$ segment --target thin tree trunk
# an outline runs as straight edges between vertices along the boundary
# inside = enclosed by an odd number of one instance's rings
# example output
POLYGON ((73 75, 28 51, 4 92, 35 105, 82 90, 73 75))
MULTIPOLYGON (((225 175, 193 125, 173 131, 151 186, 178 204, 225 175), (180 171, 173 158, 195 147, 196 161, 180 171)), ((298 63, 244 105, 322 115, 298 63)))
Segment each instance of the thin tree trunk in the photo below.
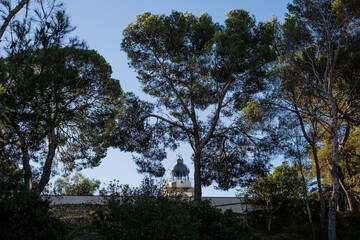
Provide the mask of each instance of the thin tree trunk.
MULTIPOLYGON (((348 191, 351 191, 350 186, 346 185, 345 181, 345 177, 341 167, 339 165, 339 177, 340 185, 344 191, 346 196, 349 207, 349 209, 347 209, 351 212, 354 212, 358 211, 358 204, 357 206, 358 200, 357 202, 355 195, 348 191)), ((351 173, 350 175, 349 173, 350 182, 352 178, 352 177, 351 173)), ((347 171, 349 171, 348 169, 347 171)))
POLYGON ((309 202, 308 194, 308 190, 305 179, 302 166, 301 159, 300 157, 299 160, 299 166, 302 179, 304 190, 305 199, 306 207, 308 214, 309 222, 312 230, 313 240, 317 240, 315 228, 312 219, 312 215, 309 202))
POLYGON ((271 232, 271 225, 272 219, 272 215, 271 213, 268 219, 268 221, 267 228, 268 232, 271 232))
MULTIPOLYGON (((339 183, 341 187, 344 192, 348 203, 350 213, 351 212, 353 212, 353 206, 351 198, 346 186, 343 178, 339 178, 339 183)), ((341 171, 339 166, 339 172, 341 171)))
POLYGON ((317 188, 320 205, 320 211, 319 213, 320 221, 321 239, 324 240, 327 238, 326 225, 325 217, 326 213, 326 206, 324 198, 322 192, 321 180, 321 176, 319 162, 316 146, 311 145, 314 158, 315 165, 316 171, 317 188))
POLYGON ((28 154, 24 155, 23 153, 22 162, 22 163, 24 171, 24 176, 25 186, 27 190, 31 191, 32 189, 32 171, 31 171, 29 155, 28 154))
POLYGON ((26 189, 30 191, 32 190, 32 173, 30 163, 30 158, 28 150, 28 146, 25 137, 20 130, 20 127, 14 121, 10 121, 16 132, 18 136, 20 144, 20 148, 22 153, 22 162, 24 173, 24 180, 26 189))
MULTIPOLYGON (((321 175, 319 161, 317 153, 317 148, 315 142, 315 140, 310 138, 306 131, 304 124, 303 119, 295 104, 296 114, 297 116, 300 124, 303 135, 311 147, 314 159, 316 172, 317 188, 319 201, 320 203, 320 210, 319 215, 320 219, 320 223, 321 239, 324 240, 327 238, 326 226, 325 215, 326 211, 326 207, 322 192, 321 179, 321 175)), ((294 93, 293 93, 293 99, 296 100, 294 93)))
POLYGON ((22 163, 24 172, 24 176, 25 186, 27 190, 31 191, 32 189, 32 173, 30 163, 30 158, 26 141, 21 135, 20 138, 22 155, 22 163))
POLYGON ((195 168, 194 175, 194 182, 195 180, 194 187, 194 199, 200 201, 202 196, 201 181, 201 167, 200 158, 200 154, 196 153, 194 153, 194 170, 195 168))
POLYGON ((270 204, 270 208, 268 204, 267 205, 267 212, 269 215, 267 221, 267 229, 270 233, 271 230, 272 216, 275 212, 279 210, 281 206, 281 202, 276 208, 276 209, 273 210, 273 206, 274 205, 270 204))
MULTIPOLYGON (((340 185, 344 192, 348 203, 350 213, 351 212, 353 212, 353 206, 351 198, 347 187, 345 181, 345 177, 343 172, 340 166, 338 166, 338 171, 339 181, 340 185)), ((345 162, 348 168, 347 161, 348 163, 348 155, 345 151, 345 145, 349 137, 350 131, 350 125, 347 120, 345 130, 342 141, 339 144, 339 156, 340 154, 344 156, 345 162)), ((348 176, 351 178, 351 175, 348 176)))
MULTIPOLYGON (((332 167, 331 171, 333 186, 333 190, 332 195, 329 206, 328 223, 328 240, 336 240, 336 220, 337 208, 339 196, 339 177, 338 173, 339 169, 338 170, 339 160, 339 153, 338 130, 338 113, 336 105, 334 98, 330 92, 329 96, 330 104, 332 112, 332 124, 331 128, 332 146, 332 154, 333 152, 332 161, 332 167)), ((331 85, 330 88, 331 90, 331 85)))

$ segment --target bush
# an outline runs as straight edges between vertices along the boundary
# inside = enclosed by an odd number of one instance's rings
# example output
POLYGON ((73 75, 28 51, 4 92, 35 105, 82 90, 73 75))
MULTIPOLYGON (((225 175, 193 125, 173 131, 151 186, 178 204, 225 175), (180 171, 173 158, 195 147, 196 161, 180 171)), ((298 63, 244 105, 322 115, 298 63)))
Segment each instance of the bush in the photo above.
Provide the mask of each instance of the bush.
POLYGON ((223 213, 218 209, 214 207, 207 201, 193 201, 177 198, 171 198, 159 196, 156 191, 149 191, 149 181, 144 182, 148 184, 148 188, 131 189, 127 187, 120 188, 122 191, 112 195, 107 203, 108 211, 97 212, 94 216, 94 226, 98 229, 99 233, 104 239, 115 240, 119 239, 124 240, 138 240, 155 239, 160 240, 185 239, 219 240, 252 239, 251 230, 238 216, 231 212, 227 212, 223 213))
POLYGON ((21 180, 21 174, 12 169, 8 168, 3 161, 0 165, 0 239, 5 240, 11 240, 15 239, 20 240, 24 239, 28 240, 59 239, 64 233, 64 224, 58 219, 49 215, 49 202, 41 199, 39 195, 26 190, 21 180))
POLYGON ((98 229, 100 234, 105 239, 139 240, 154 239, 160 240, 181 239, 223 240, 252 239, 251 229, 237 216, 231 212, 227 212, 223 213, 219 210, 211 205, 208 201, 191 201, 161 197, 156 197, 143 195, 138 197, 133 201, 119 201, 109 200, 108 205, 109 210, 107 213, 103 212, 97 214, 94 223, 98 229))

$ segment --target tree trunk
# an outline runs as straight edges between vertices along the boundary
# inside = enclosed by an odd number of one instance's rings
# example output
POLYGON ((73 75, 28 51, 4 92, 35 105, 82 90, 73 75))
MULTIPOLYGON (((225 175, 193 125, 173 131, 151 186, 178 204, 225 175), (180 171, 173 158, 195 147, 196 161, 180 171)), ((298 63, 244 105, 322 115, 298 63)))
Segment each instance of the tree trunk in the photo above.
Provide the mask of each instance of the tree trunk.
MULTIPOLYGON (((310 138, 306 131, 302 117, 300 113, 295 106, 296 110, 296 113, 301 127, 303 135, 311 147, 314 159, 316 172, 317 188, 318 193, 318 197, 320 204, 320 210, 319 215, 320 219, 320 223, 321 239, 324 240, 327 238, 326 226, 325 215, 326 211, 326 207, 322 192, 321 179, 321 175, 319 161, 317 153, 317 147, 315 143, 315 137, 310 138)), ((314 125, 313 128, 315 128, 314 125)), ((295 101, 295 96, 294 99, 295 101)))
POLYGON ((345 178, 341 168, 342 167, 338 166, 338 170, 339 182, 340 185, 345 194, 348 204, 349 211, 352 212, 353 212, 353 205, 351 197, 349 193, 348 188, 345 182, 345 178))
POLYGON ((195 168, 194 175, 194 182, 195 180, 194 187, 194 199, 198 201, 201 200, 202 195, 201 182, 201 169, 200 154, 196 153, 194 153, 194 170, 195 168))
POLYGON ((36 192, 39 193, 41 193, 42 192, 49 181, 50 178, 52 165, 56 150, 57 144, 57 140, 54 129, 53 129, 49 132, 48 137, 49 144, 47 156, 40 181, 36 188, 36 192))
POLYGON ((23 156, 22 161, 24 172, 24 176, 25 186, 27 190, 31 191, 32 189, 32 174, 30 165, 29 160, 30 162, 28 155, 27 157, 23 156))
MULTIPOLYGON (((337 160, 338 160, 336 155, 337 149, 337 147, 333 147, 333 162, 331 171, 333 184, 333 190, 332 195, 329 206, 329 212, 328 216, 329 220, 328 227, 328 236, 329 240, 336 240, 336 215, 337 207, 339 196, 339 184, 337 160)), ((337 139, 333 140, 333 146, 337 143, 337 139)))
POLYGON ((301 162, 301 159, 299 159, 299 166, 302 179, 304 190, 305 199, 306 207, 308 214, 309 222, 312 230, 313 240, 317 240, 315 228, 312 219, 312 215, 309 202, 308 194, 308 190, 305 179, 301 162))
POLYGON ((270 216, 268 218, 267 224, 267 228, 268 232, 271 232, 271 228, 272 214, 270 214, 270 216))
MULTIPOLYGON (((340 153, 344 158, 344 161, 346 165, 346 167, 350 167, 348 165, 348 159, 349 155, 347 153, 345 149, 345 145, 349 137, 350 131, 350 125, 348 121, 347 120, 345 130, 342 141, 339 144, 339 155, 340 157, 340 153)), ((352 202, 348 189, 348 187, 345 182, 345 177, 343 172, 340 166, 338 166, 338 171, 339 181, 340 185, 344 192, 348 203, 348 210, 351 212, 353 212, 353 206, 352 202)), ((351 173, 348 168, 349 178, 351 178, 351 173)))
POLYGON ((322 191, 321 180, 321 176, 319 162, 317 154, 317 150, 315 145, 311 145, 314 158, 315 165, 316 171, 317 188, 320 205, 320 210, 319 215, 320 219, 320 223, 321 239, 324 240, 327 238, 326 225, 325 216, 326 212, 326 208, 325 201, 323 197, 322 191))
POLYGON ((321 179, 321 175, 319 161, 317 153, 317 147, 315 143, 314 136, 312 140, 308 135, 305 129, 305 127, 301 116, 299 112, 300 111, 296 111, 297 114, 303 134, 308 143, 310 144, 312 151, 314 159, 316 172, 316 177, 317 185, 318 197, 320 204, 320 210, 319 215, 320 219, 320 223, 321 239, 324 240, 327 238, 326 226, 325 215, 326 211, 326 207, 322 192, 321 179))
POLYGON ((31 191, 32 189, 32 173, 30 163, 30 157, 28 151, 27 145, 25 139, 24 140, 21 136, 20 138, 22 155, 22 163, 24 172, 24 176, 25 186, 27 190, 31 191))
POLYGON ((28 146, 25 137, 20 130, 20 127, 13 121, 11 121, 11 123, 15 130, 18 136, 20 144, 20 148, 22 153, 22 162, 24 173, 24 180, 26 189, 30 191, 32 190, 32 173, 30 163, 30 158, 28 150, 28 146))
POLYGON ((309 200, 306 192, 305 202, 306 200, 306 207, 308 214, 309 221, 312 231, 313 240, 316 240, 317 239, 316 235, 316 231, 312 220, 312 215, 310 207, 309 200))
POLYGON ((328 240, 336 240, 336 214, 339 196, 339 177, 338 173, 339 169, 338 170, 339 160, 339 153, 338 130, 338 118, 337 113, 338 115, 337 107, 334 98, 330 92, 329 96, 330 104, 332 112, 331 136, 332 138, 332 167, 331 171, 333 186, 333 190, 332 195, 329 206, 328 223, 328 240))

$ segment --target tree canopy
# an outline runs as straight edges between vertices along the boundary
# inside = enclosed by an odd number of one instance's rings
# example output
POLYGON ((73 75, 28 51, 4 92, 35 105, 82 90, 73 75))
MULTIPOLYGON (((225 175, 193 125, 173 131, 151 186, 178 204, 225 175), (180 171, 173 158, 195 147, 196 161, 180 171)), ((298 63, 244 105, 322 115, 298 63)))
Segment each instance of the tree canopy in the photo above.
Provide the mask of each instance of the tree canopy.
POLYGON ((67 176, 63 178, 59 178, 55 181, 53 190, 54 194, 59 195, 72 195, 89 196, 94 195, 94 193, 98 190, 99 190, 101 182, 98 180, 86 178, 83 174, 77 172, 72 176, 67 176))
MULTIPOLYGON (((352 1, 311 0, 299 1, 295 0, 288 7, 289 13, 286 17, 283 27, 283 42, 279 49, 281 56, 278 63, 280 84, 276 85, 281 89, 280 97, 276 101, 277 105, 295 114, 299 121, 304 136, 312 148, 315 164, 320 165, 317 156, 317 148, 320 144, 320 135, 327 135, 332 148, 331 153, 331 170, 333 191, 329 209, 329 220, 328 229, 329 239, 336 239, 336 211, 339 195, 339 160, 348 138, 350 127, 358 124, 359 74, 357 66, 358 58, 359 40, 357 36, 359 32, 358 18, 355 12, 347 13, 346 8, 352 1)), ((319 165, 317 169, 317 178, 320 179, 319 165)), ((321 188, 319 194, 321 199, 321 188)))
POLYGON ((285 208, 289 201, 293 199, 299 199, 303 192, 303 186, 298 171, 295 166, 290 166, 289 162, 284 162, 279 166, 275 167, 272 174, 259 175, 255 179, 243 184, 244 190, 239 195, 239 197, 245 197, 247 202, 262 209, 267 218, 266 221, 268 231, 271 231, 271 225, 273 214, 281 208, 285 208))
MULTIPOLYGON (((156 99, 155 109, 144 116, 145 121, 150 121, 155 128, 151 129, 154 134, 162 136, 162 141, 155 142, 154 146, 177 148, 178 142, 187 142, 191 147, 193 151, 195 186, 195 196, 198 200, 201 196, 201 184, 209 184, 214 180, 218 182, 220 187, 225 189, 235 186, 237 181, 246 173, 260 171, 266 162, 266 156, 257 151, 261 144, 256 145, 250 135, 255 134, 255 123, 251 129, 241 117, 241 111, 251 101, 256 99, 256 94, 265 89, 264 76, 270 61, 274 60, 275 55, 271 47, 274 37, 274 29, 271 22, 263 23, 256 23, 254 17, 244 10, 234 10, 227 13, 227 18, 224 26, 214 23, 208 13, 197 17, 189 13, 182 13, 174 11, 169 15, 156 15, 149 13, 138 15, 135 22, 128 25, 123 32, 122 50, 128 54, 129 64, 137 72, 143 91, 156 99), (249 149, 257 149, 254 154, 250 154, 249 149)), ((149 164, 149 160, 140 159, 136 162, 144 172, 149 164)), ((165 155, 157 155, 157 161, 162 159, 165 155)))
POLYGON ((1 129, 0 136, 1 156, 19 163, 25 174, 25 183, 28 189, 32 189, 32 182, 35 181, 35 190, 41 192, 49 180, 52 170, 60 161, 66 170, 91 166, 97 166, 106 153, 107 147, 102 137, 108 123, 115 114, 115 107, 120 104, 122 97, 122 91, 118 82, 111 78, 111 68, 104 58, 95 51, 87 49, 82 43, 73 39, 67 40, 66 35, 73 30, 68 17, 62 8, 44 8, 44 12, 38 12, 40 25, 30 29, 31 25, 27 23, 22 24, 18 23, 12 26, 16 29, 13 42, 7 48, 8 56, 0 59, 0 83, 4 88, 4 92, 0 97, 1 104, 7 107, 8 111, 0 117, 1 129))

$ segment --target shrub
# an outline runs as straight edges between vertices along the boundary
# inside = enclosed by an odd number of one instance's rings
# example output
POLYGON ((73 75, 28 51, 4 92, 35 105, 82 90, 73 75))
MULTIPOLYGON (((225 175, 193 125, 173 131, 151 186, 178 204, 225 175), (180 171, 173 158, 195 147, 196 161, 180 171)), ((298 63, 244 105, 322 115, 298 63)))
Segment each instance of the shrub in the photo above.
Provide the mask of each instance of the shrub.
POLYGON ((94 226, 98 229, 99 233, 104 239, 115 240, 119 239, 124 240, 138 240, 155 239, 160 240, 185 239, 219 240, 252 239, 251 229, 237 215, 231 212, 227 212, 223 213, 207 201, 193 201, 177 198, 171 198, 159 196, 158 191, 150 191, 151 185, 147 179, 147 188, 142 187, 137 189, 131 189, 126 186, 118 188, 113 188, 119 190, 109 198, 107 205, 109 210, 98 212, 94 216, 94 226))
POLYGON ((49 215, 49 202, 41 199, 39 195, 25 189, 21 174, 10 168, 1 161, 0 168, 0 239, 5 240, 11 240, 15 239, 20 240, 24 239, 28 240, 59 239, 64 232, 64 224, 58 219, 49 215))

